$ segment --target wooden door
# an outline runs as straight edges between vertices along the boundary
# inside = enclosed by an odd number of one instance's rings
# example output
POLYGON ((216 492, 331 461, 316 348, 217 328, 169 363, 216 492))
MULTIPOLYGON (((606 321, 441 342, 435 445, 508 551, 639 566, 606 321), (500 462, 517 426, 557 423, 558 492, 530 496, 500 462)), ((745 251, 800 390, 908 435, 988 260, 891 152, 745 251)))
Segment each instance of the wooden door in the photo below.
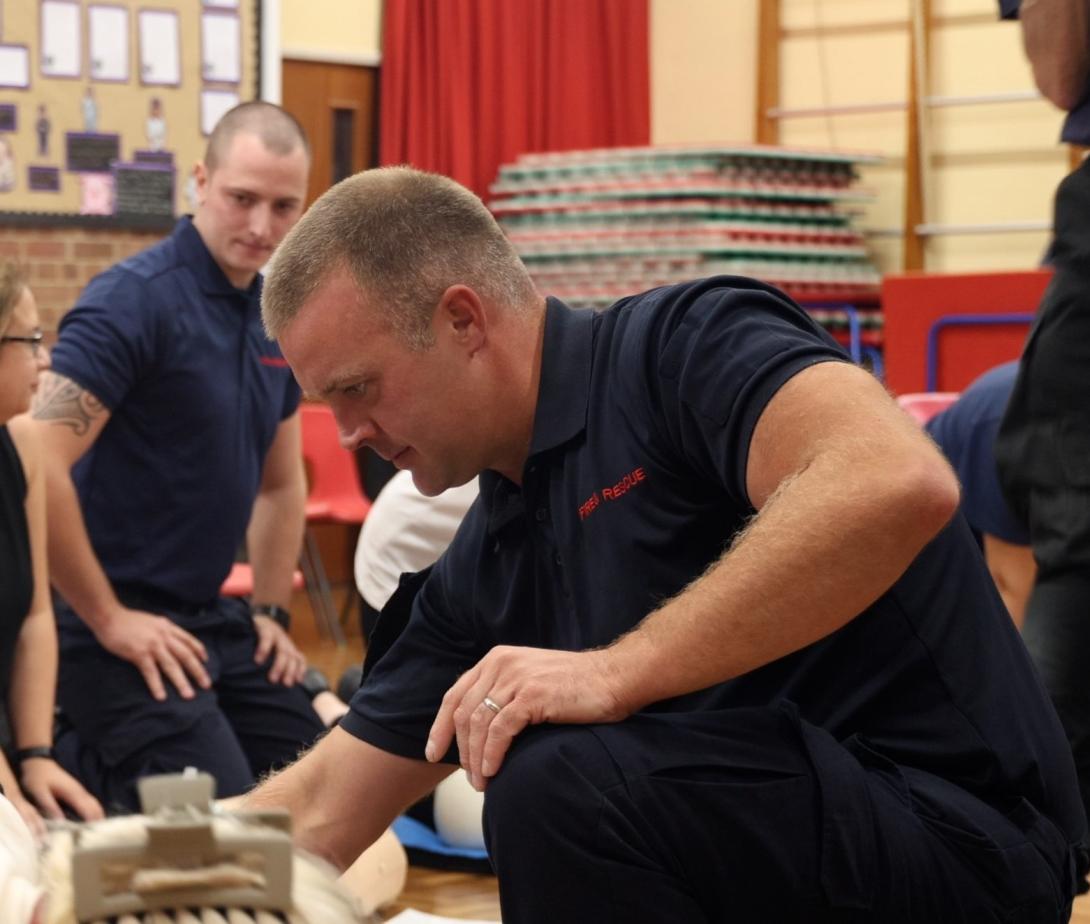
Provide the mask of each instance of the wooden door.
POLYGON ((285 109, 298 119, 307 133, 312 149, 312 161, 307 206, 337 181, 377 164, 377 68, 285 58, 282 63, 282 103, 285 109))

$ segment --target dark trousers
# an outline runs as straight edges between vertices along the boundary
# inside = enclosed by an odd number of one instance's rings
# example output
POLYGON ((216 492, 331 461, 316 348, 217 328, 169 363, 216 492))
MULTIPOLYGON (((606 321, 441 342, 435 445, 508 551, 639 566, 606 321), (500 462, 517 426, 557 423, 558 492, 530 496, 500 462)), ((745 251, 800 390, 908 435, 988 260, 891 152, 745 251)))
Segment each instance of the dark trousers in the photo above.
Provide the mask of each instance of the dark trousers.
POLYGON ((1090 576, 1077 572, 1044 574, 1038 578, 1027 606, 1023 637, 1048 690, 1071 746, 1084 807, 1090 814, 1090 685, 1086 665, 1090 652, 1090 576))
POLYGON ((1024 801, 1006 815, 939 777, 895 766, 860 743, 848 748, 799 718, 789 704, 779 709, 743 709, 688 715, 641 715, 611 726, 537 726, 519 736, 503 767, 486 790, 485 833, 499 881, 504 924, 715 922, 871 922, 889 924, 1068 921, 1075 880, 1073 853, 1056 827, 1024 801))
POLYGON ((299 686, 289 688, 267 681, 271 659, 262 665, 254 662, 256 635, 244 602, 223 598, 207 608, 181 607, 168 611, 160 600, 137 594, 126 594, 126 604, 164 614, 201 640, 210 655, 205 665, 213 687, 202 691, 193 683, 196 697, 185 701, 167 680, 168 698, 163 702, 154 701, 137 667, 105 651, 66 606, 58 610, 61 644, 58 699, 70 729, 57 737, 58 758, 69 771, 79 776, 109 811, 136 811, 140 809, 134 783, 143 776, 182 770, 191 766, 210 773, 216 780, 218 796, 224 797, 246 792, 260 775, 289 763, 324 730, 305 693, 299 686))
POLYGON ((1084 806, 1090 814, 1090 687, 1085 678, 1085 663, 1090 654, 1090 162, 1086 162, 1062 182, 1056 195, 1052 257, 1055 273, 1042 301, 1021 358, 1019 372, 996 443, 996 456, 1004 493, 1013 510, 1028 524, 1039 576, 1027 607, 1023 636, 1057 710, 1074 754, 1084 806))

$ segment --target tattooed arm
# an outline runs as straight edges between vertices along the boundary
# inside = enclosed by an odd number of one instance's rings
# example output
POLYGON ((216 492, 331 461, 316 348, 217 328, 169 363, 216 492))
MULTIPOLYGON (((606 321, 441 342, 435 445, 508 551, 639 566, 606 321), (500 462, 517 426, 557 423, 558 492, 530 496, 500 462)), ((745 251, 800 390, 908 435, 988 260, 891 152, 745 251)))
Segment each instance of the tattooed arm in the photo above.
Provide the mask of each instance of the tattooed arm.
POLYGON ((52 583, 106 649, 137 666, 154 697, 159 700, 167 698, 162 675, 166 675, 185 699, 194 696, 189 677, 205 688, 210 682, 202 664, 207 655, 201 642, 165 618, 125 608, 117 598, 92 548, 71 476, 71 468, 96 441, 110 417, 109 411, 94 395, 63 375, 48 371, 41 376, 31 415, 37 421, 45 451, 48 522, 48 553, 52 583))
POLYGON ((51 564, 51 580, 65 598, 92 628, 107 618, 110 609, 119 604, 92 550, 70 473, 71 468, 93 444, 109 419, 109 412, 95 396, 64 376, 47 370, 42 374, 32 409, 32 416, 39 424, 39 431, 45 451, 48 523, 48 557, 51 564))

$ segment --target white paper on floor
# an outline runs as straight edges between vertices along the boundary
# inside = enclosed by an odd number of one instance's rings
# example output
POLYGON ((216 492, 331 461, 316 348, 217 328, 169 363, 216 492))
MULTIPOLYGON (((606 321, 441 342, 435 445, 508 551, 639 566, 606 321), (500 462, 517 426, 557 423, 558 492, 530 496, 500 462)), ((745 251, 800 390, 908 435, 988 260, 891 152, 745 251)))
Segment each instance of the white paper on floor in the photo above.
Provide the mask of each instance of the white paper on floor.
POLYGON ((386 924, 500 924, 500 922, 482 921, 474 921, 437 916, 412 909, 407 909, 389 920, 386 924))

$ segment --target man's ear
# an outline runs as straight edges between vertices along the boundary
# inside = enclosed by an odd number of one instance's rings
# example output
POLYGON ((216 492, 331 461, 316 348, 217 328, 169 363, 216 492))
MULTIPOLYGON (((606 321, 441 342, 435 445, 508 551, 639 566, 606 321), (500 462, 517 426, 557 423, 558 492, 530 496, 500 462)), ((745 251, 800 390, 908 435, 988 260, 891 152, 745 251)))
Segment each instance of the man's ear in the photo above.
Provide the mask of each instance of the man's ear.
POLYGON ((433 324, 437 337, 445 336, 450 337, 472 355, 485 344, 488 322, 487 313, 480 297, 472 288, 462 284, 457 284, 447 288, 440 298, 433 320, 433 324))
POLYGON ((210 176, 210 172, 202 160, 198 160, 194 166, 193 174, 195 179, 198 204, 203 205, 207 196, 208 184, 210 176))

